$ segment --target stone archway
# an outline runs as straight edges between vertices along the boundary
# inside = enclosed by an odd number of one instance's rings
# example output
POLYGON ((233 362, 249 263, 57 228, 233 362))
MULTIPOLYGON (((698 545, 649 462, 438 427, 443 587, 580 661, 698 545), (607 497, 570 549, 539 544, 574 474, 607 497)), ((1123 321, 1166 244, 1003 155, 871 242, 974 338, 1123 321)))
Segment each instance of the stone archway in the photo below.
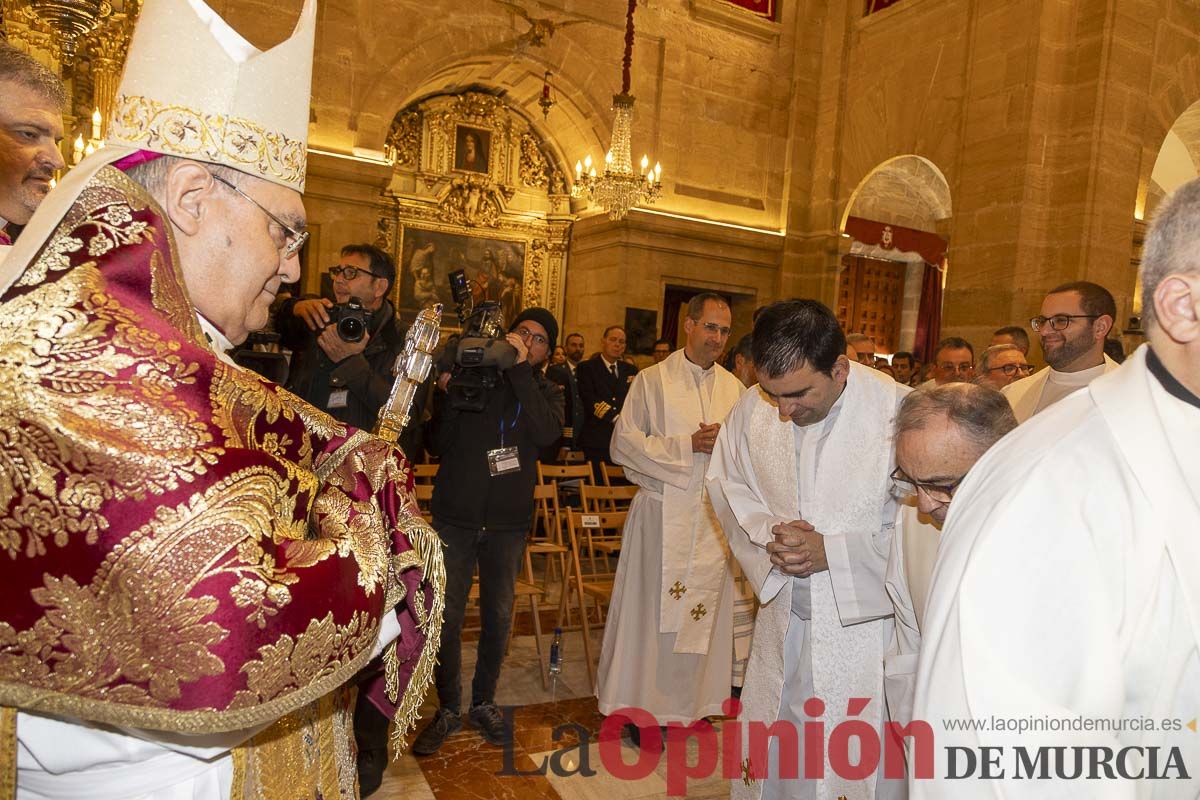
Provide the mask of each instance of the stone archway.
POLYGON ((939 337, 941 295, 947 263, 945 257, 952 207, 949 185, 941 170, 925 157, 904 154, 887 160, 873 168, 859 183, 843 209, 839 223, 841 261, 835 309, 847 330, 875 336, 880 352, 928 350, 939 337))

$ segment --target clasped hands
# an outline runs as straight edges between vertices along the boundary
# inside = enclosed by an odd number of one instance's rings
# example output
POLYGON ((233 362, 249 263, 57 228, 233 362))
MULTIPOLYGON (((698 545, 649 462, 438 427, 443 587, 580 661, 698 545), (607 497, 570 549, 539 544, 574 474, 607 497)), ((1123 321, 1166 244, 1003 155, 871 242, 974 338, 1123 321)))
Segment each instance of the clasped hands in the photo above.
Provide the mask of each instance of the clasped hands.
POLYGON ((801 519, 790 522, 776 524, 772 529, 774 540, 766 546, 772 564, 780 569, 786 575, 805 578, 828 569, 823 535, 815 530, 813 526, 801 519))
POLYGON ((700 423, 698 429, 691 436, 692 453, 700 453, 711 454, 721 427, 719 423, 708 424, 700 423))

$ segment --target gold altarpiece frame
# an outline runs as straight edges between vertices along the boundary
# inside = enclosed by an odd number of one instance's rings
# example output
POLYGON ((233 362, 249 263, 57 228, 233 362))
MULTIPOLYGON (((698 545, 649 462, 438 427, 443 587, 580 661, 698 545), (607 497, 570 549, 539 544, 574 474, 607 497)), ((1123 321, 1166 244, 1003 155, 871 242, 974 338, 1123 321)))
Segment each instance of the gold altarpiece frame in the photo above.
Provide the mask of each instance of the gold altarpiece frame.
POLYGON ((455 269, 464 269, 475 284, 477 298, 501 302, 508 323, 520 308, 542 305, 561 319, 570 230, 574 219, 560 157, 524 116, 496 96, 479 92, 431 97, 404 109, 395 116, 385 148, 395 164, 392 180, 380 203, 376 243, 394 256, 398 270, 392 301, 404 316, 436 299, 446 303, 446 327, 456 326, 447 275, 455 269))

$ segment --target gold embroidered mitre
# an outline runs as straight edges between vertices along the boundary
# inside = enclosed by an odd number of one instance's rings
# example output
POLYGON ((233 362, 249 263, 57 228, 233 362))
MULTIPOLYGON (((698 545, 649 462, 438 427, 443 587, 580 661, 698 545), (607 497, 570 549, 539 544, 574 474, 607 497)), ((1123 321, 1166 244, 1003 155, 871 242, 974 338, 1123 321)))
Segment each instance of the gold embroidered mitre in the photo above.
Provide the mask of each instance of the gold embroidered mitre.
POLYGON ((200 0, 146 0, 134 33, 109 124, 107 143, 219 164, 304 192, 316 5, 316 0, 306 0, 291 37, 265 52, 256 49, 200 0))

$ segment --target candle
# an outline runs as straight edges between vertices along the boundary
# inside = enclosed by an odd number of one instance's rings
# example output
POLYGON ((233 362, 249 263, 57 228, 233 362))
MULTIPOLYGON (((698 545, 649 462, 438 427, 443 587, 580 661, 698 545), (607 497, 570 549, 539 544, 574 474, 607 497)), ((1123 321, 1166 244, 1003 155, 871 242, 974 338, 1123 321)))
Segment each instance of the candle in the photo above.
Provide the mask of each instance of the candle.
POLYGON ((93 145, 89 142, 86 146, 84 151, 85 155, 89 156, 93 153, 95 149, 93 145))
POLYGON ((583 167, 581 162, 577 160, 575 167, 575 170, 577 179, 582 176, 583 167))
POLYGON ((593 162, 592 158, 589 153, 585 158, 584 163, 584 169, 591 172, 593 162))
POLYGON ((92 139, 97 140, 101 139, 101 123, 102 119, 98 108, 95 108, 92 117, 92 139))
POLYGON ((84 143, 81 133, 73 143, 72 163, 77 164, 80 162, 83 156, 84 148, 84 143))
POLYGON ((640 163, 640 168, 641 174, 645 174, 647 170, 649 165, 648 156, 644 155, 643 156, 640 163))

